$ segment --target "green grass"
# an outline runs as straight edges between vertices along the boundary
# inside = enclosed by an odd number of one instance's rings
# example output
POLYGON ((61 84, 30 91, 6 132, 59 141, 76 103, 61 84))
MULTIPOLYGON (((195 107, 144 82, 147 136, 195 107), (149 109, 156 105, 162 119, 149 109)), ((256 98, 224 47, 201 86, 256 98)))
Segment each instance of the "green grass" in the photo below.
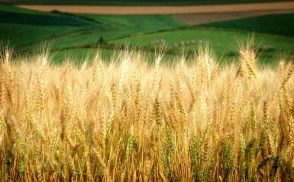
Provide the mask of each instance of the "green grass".
MULTIPOLYGON (((99 30, 100 29, 86 31, 82 32, 78 32, 70 35, 57 38, 53 40, 51 48, 54 50, 63 49, 70 47, 77 49, 82 46, 96 44, 102 36, 106 43, 114 40, 127 37, 131 37, 135 35, 141 35, 147 33, 161 31, 184 26, 184 24, 176 21, 172 18, 168 16, 156 15, 134 16, 121 16, 87 15, 78 15, 84 17, 91 18, 96 21, 113 28, 109 31, 99 30)), ((87 50, 81 49, 79 54, 75 54, 79 57, 83 57, 84 53, 81 52, 87 50)))
POLYGON ((253 17, 243 19, 226 21, 207 24, 205 25, 200 25, 203 27, 207 27, 224 28, 231 29, 244 30, 262 33, 271 34, 294 37, 294 13, 290 13, 288 14, 278 14, 253 17))
POLYGON ((64 61, 68 61, 73 62, 77 65, 81 65, 84 61, 87 61, 88 62, 93 60, 93 56, 99 51, 103 59, 103 60, 108 61, 113 57, 114 51, 111 49, 105 49, 101 48, 97 49, 93 49, 75 48, 77 49, 72 49, 60 51, 56 51, 52 52, 51 57, 53 63, 57 63, 58 64, 63 62, 64 61))
POLYGON ((81 29, 77 27, 57 26, 41 26, 27 25, 11 24, 7 24, 1 23, 0 26, 0 40, 2 40, 5 44, 5 42, 9 42, 14 48, 21 49, 25 49, 26 47, 33 46, 34 44, 52 40, 54 39, 54 37, 78 31, 81 29))
POLYGON ((84 20, 76 18, 64 16, 47 15, 29 14, 24 13, 4 12, 0 12, 0 23, 20 24, 31 25, 53 25, 72 26, 95 26, 96 24, 97 23, 88 22, 84 20))
MULTIPOLYGON (((245 39, 250 33, 246 27, 254 27, 256 32, 265 32, 256 34, 255 38, 260 47, 267 47, 261 55, 269 60, 278 53, 283 50, 293 53, 294 47, 293 28, 291 31, 293 14, 288 14, 275 16, 276 18, 275 27, 269 22, 273 16, 265 17, 259 17, 249 19, 204 25, 200 27, 191 27, 174 19, 170 16, 160 15, 153 15, 135 16, 127 15, 123 16, 105 15, 96 15, 74 14, 55 12, 48 13, 21 9, 9 6, 0 6, 0 25, 0 41, 9 42, 18 51, 22 53, 34 53, 40 50, 40 44, 49 43, 51 50, 54 54, 55 62, 59 62, 69 57, 76 57, 75 61, 78 63, 84 57, 93 53, 99 45, 105 57, 110 57, 112 51, 119 46, 128 44, 132 47, 140 48, 145 51, 151 53, 155 50, 155 47, 149 43, 154 40, 164 39, 168 41, 167 52, 167 56, 174 56, 180 54, 182 49, 171 46, 175 43, 179 43, 182 41, 192 40, 210 43, 218 56, 225 58, 236 58, 234 52, 236 49, 236 41, 245 39), (104 40, 102 44, 98 45, 101 38, 104 40), (239 22, 239 24, 233 23, 234 22, 239 22)), ((197 44, 184 47, 188 53, 192 53, 197 46, 197 44)))
POLYGON ((156 31, 164 29, 168 29, 179 26, 183 26, 184 24, 179 22, 172 18, 168 16, 162 15, 142 15, 138 16, 134 15, 81 15, 81 17, 84 17, 89 18, 101 23, 110 25, 120 29, 135 29, 138 31, 142 32, 156 31))
POLYGON ((32 50, 34 49, 44 42, 50 41, 52 49, 59 49, 69 47, 73 47, 85 44, 94 44, 102 37, 106 41, 128 36, 139 33, 151 32, 183 26, 183 24, 173 19, 172 17, 159 15, 133 16, 122 16, 78 15, 56 12, 48 13, 40 12, 40 14, 36 11, 25 10, 8 6, 0 6, 0 15, 3 14, 3 18, 0 19, 0 40, 5 41, 9 40, 16 48, 21 48, 25 50, 32 50))
POLYGON ((31 10, 29 10, 18 8, 11 6, 0 5, 0 23, 20 24, 33 25, 45 25, 49 26, 52 25, 73 26, 99 26, 103 27, 100 23, 91 19, 86 19, 86 18, 73 15, 66 13, 61 13, 57 11, 52 12, 50 13, 31 10))
POLYGON ((53 41, 58 38, 87 30, 97 29, 105 31, 108 27, 94 21, 95 20, 90 21, 86 19, 81 17, 77 17, 65 14, 55 13, 48 13, 29 10, 22 9, 9 6, 0 6, 0 40, 4 42, 9 42, 15 48, 20 49, 27 49, 30 47, 36 48, 35 44, 39 45, 41 43, 48 41, 53 41))
MULTIPOLYGON (((211 28, 195 28, 193 29, 188 29, 155 33, 142 35, 132 36, 132 37, 111 41, 111 43, 118 44, 125 44, 136 45, 139 47, 155 47, 149 43, 155 40, 165 39, 167 42, 167 48, 175 51, 173 52, 179 52, 183 48, 190 50, 195 50, 200 44, 200 42, 208 43, 214 49, 217 56, 226 58, 235 56, 234 52, 236 51, 236 45, 239 41, 246 40, 252 34, 249 32, 228 30, 224 30, 211 28), (195 44, 187 46, 182 46, 174 47, 175 43, 180 43, 183 41, 191 41, 195 40, 195 44)), ((294 53, 294 38, 267 35, 265 34, 260 34, 256 33, 254 37, 257 44, 260 49, 264 49, 261 56, 269 58, 269 62, 274 56, 280 52, 285 51, 294 53)))
MULTIPOLYGON (((73 33, 68 33, 62 36, 56 36, 51 39, 51 48, 55 50, 56 49, 62 49, 70 47, 78 47, 82 45, 91 44, 96 44, 101 37, 106 42, 117 39, 126 37, 130 37, 134 35, 171 29, 177 27, 183 26, 184 25, 174 20, 168 16, 155 15, 151 16, 148 15, 144 16, 108 16, 78 15, 83 17, 92 18, 96 21, 109 28, 107 31, 98 27, 91 28, 72 32, 73 33), (155 26, 149 26, 153 24, 155 26)), ((37 44, 27 47, 27 49, 33 49, 39 46, 38 42, 37 44)))

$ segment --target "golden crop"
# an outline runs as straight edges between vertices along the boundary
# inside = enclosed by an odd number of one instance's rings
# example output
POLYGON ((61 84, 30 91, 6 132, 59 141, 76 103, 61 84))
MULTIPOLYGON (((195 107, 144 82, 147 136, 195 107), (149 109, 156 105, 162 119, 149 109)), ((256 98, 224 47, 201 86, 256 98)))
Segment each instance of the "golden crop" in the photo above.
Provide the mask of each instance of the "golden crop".
POLYGON ((105 64, 97 54, 91 66, 83 65, 80 69, 68 63, 58 66, 48 64, 48 58, 45 53, 32 62, 11 62, 9 52, 3 55, 0 70, 0 180, 9 181, 214 181, 294 181, 294 175, 294 81, 291 77, 294 69, 292 64, 281 61, 277 68, 259 68, 256 64, 256 56, 252 47, 246 46, 240 50, 240 65, 218 66, 210 52, 201 48, 193 61, 188 63, 183 59, 172 65, 161 64, 160 55, 152 66, 147 64, 140 53, 123 53, 118 56, 119 62, 105 64))

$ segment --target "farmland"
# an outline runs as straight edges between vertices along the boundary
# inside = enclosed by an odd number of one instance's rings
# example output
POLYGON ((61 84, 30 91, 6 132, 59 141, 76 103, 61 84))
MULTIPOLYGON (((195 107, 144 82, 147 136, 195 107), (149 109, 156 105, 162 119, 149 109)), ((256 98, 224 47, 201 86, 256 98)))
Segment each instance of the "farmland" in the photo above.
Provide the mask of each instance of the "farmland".
POLYGON ((185 48, 189 55, 193 54, 195 48, 202 42, 211 44, 211 47, 215 49, 216 55, 220 57, 224 57, 228 60, 234 60, 236 57, 234 45, 240 40, 252 35, 251 31, 256 31, 255 36, 260 50, 266 49, 260 54, 265 62, 273 62, 274 57, 282 52, 293 53, 293 33, 291 27, 293 27, 293 14, 291 13, 272 15, 266 15, 254 18, 250 18, 239 20, 231 20, 213 23, 203 24, 195 26, 187 24, 174 16, 164 15, 101 15, 77 14, 63 13, 58 11, 48 12, 42 12, 1 5, 0 12, 3 16, 0 21, 0 39, 4 42, 8 42, 15 50, 19 54, 33 54, 39 51, 39 47, 43 44, 49 45, 56 63, 62 61, 66 58, 74 58, 81 59, 86 56, 91 56, 99 46, 103 56, 109 57, 119 47, 126 45, 129 47, 136 47, 151 53, 158 49, 159 45, 150 44, 151 42, 163 39, 168 44, 164 46, 169 50, 165 52, 168 57, 180 53, 185 48), (179 46, 183 43, 188 41, 196 43, 183 46, 179 46), (270 22, 274 17, 277 26, 271 26, 270 22))
POLYGON ((61 0, 54 4, 48 0, 41 1, 35 0, 11 1, 1 0, 0 9, 0 181, 186 181, 287 181, 294 181, 294 11, 293 2, 277 4, 250 4, 250 2, 259 3, 264 0, 234 1, 234 12, 230 10, 233 0, 213 0, 161 1, 131 0, 127 2, 61 0), (37 4, 33 10, 23 4, 37 4), (50 11, 39 5, 52 5, 50 11), (66 5, 75 5, 76 9, 66 5), (116 9, 123 2, 124 6, 116 9), (139 3, 144 6, 133 6, 139 3), (214 4, 213 8, 206 4, 214 4), (175 3, 179 6, 169 6, 175 3), (215 5, 216 2, 224 5, 215 5))
POLYGON ((184 24, 178 22, 167 16, 143 16, 139 17, 135 16, 123 16, 119 17, 113 16, 88 16, 65 14, 57 12, 49 13, 41 13, 34 11, 27 10, 23 11, 22 9, 14 8, 7 9, 2 6, 2 11, 6 14, 5 19, 1 19, 1 40, 7 40, 16 48, 22 47, 22 50, 34 51, 34 47, 37 47, 44 42, 48 41, 52 43, 52 49, 58 49, 76 46, 81 46, 85 44, 96 44, 102 36, 106 41, 111 39, 128 36, 140 32, 150 32, 173 28, 179 26, 184 26, 184 24), (38 24, 39 16, 42 16, 42 25, 38 24), (157 26, 148 26, 152 23, 157 26), (17 19, 20 15, 23 19, 17 19), (60 24, 56 25, 56 20, 60 24), (48 24, 44 25, 45 21, 48 24), (19 13, 18 10, 22 10, 19 13), (31 18, 32 16, 37 18, 31 18))
POLYGON ((98 53, 92 58, 78 67, 71 62, 64 63, 58 66, 52 65, 50 55, 45 52, 34 57, 16 59, 12 57, 9 51, 4 49, 0 69, 0 162, 0 179, 6 181, 141 181, 240 181, 244 180, 293 181, 294 158, 293 79, 294 65, 285 57, 276 58, 278 65, 274 68, 260 68, 252 41, 240 46, 238 53, 240 63, 219 66, 213 52, 204 46, 198 49, 198 54, 191 59, 173 57, 173 64, 168 65, 163 62, 161 53, 155 56, 155 63, 151 65, 146 64, 147 58, 139 52, 121 51, 108 65, 98 53))
POLYGON ((268 34, 285 36, 288 37, 294 37, 294 33, 293 24, 291 23, 293 19, 293 13, 287 13, 283 14, 277 14, 261 16, 245 18, 240 20, 225 21, 201 25, 203 27, 210 27, 228 29, 243 30, 268 34), (273 26, 276 25, 278 26, 273 26))
POLYGON ((122 5, 120 6, 129 5, 163 5, 167 4, 174 5, 182 5, 201 4, 199 5, 208 4, 224 4, 245 3, 253 3, 272 2, 284 2, 284 0, 187 0, 181 1, 177 0, 173 1, 165 0, 120 0, 122 1, 116 0, 105 0, 101 1, 93 0, 85 0, 81 1, 77 0, 62 0, 58 1, 44 0, 2 0, 2 2, 4 2, 8 4, 30 4, 57 5, 109 5, 122 5))
POLYGON ((206 13, 229 13, 234 12, 267 11, 282 11, 289 10, 293 9, 294 3, 292 2, 270 2, 268 3, 239 4, 217 5, 203 5, 169 6, 101 6, 97 6, 93 5, 89 6, 83 5, 84 6, 74 5, 17 5, 17 7, 36 10, 41 11, 49 12, 55 10, 70 13, 79 13, 116 15, 138 15, 173 14, 184 14, 199 13, 197 14, 206 13))

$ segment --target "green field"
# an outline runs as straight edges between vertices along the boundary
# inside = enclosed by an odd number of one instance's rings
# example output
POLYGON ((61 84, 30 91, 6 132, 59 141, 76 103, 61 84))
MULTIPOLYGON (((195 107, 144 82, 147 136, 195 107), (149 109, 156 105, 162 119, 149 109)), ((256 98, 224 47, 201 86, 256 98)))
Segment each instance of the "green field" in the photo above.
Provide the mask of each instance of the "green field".
POLYGON ((293 13, 289 13, 287 14, 277 14, 269 15, 254 17, 246 18, 239 20, 233 20, 220 22, 212 23, 204 25, 201 25, 201 27, 207 27, 224 28, 229 29, 244 30, 262 33, 271 34, 294 37, 294 17, 293 13))
MULTIPOLYGON (((192 52, 202 43, 208 43, 215 51, 218 57, 229 57, 234 58, 236 49, 236 45, 241 41, 246 39, 252 35, 248 32, 244 32, 229 30, 202 28, 190 28, 192 29, 179 30, 162 32, 143 35, 139 35, 128 38, 111 41, 112 43, 121 44, 127 43, 136 45, 146 47, 150 46, 150 42, 153 40, 165 39, 167 43, 167 47, 174 52, 177 52, 182 49, 182 47, 192 52), (189 45, 179 46, 182 42, 186 44, 190 41, 189 45), (191 41, 195 40, 192 45, 191 41)), ((270 35, 256 33, 254 36, 256 42, 260 50, 264 50, 261 55, 265 58, 272 58, 277 53, 283 51, 292 52, 294 47, 294 38, 289 38, 278 36, 268 36, 270 35)))
POLYGON ((135 34, 160 31, 185 26, 184 24, 175 20, 171 17, 158 15, 134 16, 118 16, 74 15, 65 13, 55 12, 47 13, 20 9, 8 6, 0 6, 0 14, 2 13, 4 18, 0 18, 0 40, 5 42, 9 41, 11 46, 19 50, 33 52, 38 47, 45 42, 49 42, 52 50, 57 51, 61 49, 67 49, 75 47, 79 48, 90 44, 97 44, 101 38, 106 42, 115 39, 129 37, 135 34))
POLYGON ((180 54, 184 51, 189 55, 193 54, 198 46, 204 43, 209 43, 216 53, 219 58, 227 58, 236 59, 236 42, 244 40, 254 32, 256 42, 260 51, 260 55, 266 61, 271 62, 275 56, 281 52, 293 53, 294 47, 294 14, 271 15, 237 20, 227 21, 196 26, 189 26, 167 15, 146 15, 142 16, 126 15, 122 16, 106 15, 89 15, 62 13, 57 11, 49 13, 27 10, 4 5, 0 7, 0 39, 4 44, 8 42, 14 48, 16 53, 26 54, 37 53, 41 44, 49 44, 55 62, 59 62, 67 58, 72 58, 76 61, 96 51, 97 47, 101 49, 103 54, 108 57, 116 50, 126 45, 140 49, 150 54, 163 45, 158 41, 165 41, 165 46, 166 54, 172 56, 180 54))

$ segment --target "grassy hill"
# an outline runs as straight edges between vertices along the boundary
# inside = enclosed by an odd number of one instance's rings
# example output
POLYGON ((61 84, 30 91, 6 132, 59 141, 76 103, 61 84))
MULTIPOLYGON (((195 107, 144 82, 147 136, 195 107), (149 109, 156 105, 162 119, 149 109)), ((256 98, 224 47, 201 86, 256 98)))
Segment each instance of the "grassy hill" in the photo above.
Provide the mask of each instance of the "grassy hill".
MULTIPOLYGON (((128 43, 133 45, 137 45, 143 47, 152 47, 156 48, 158 45, 151 44, 152 41, 157 40, 165 40, 167 49, 175 53, 179 52, 179 50, 184 49, 193 53, 196 48, 203 43, 207 43, 211 45, 215 52, 218 57, 226 57, 226 59, 231 58, 235 58, 235 54, 236 48, 237 43, 245 40, 252 35, 250 32, 242 31, 226 30, 210 28, 191 28, 187 29, 161 32, 142 35, 138 35, 122 39, 111 41, 113 43, 119 44, 128 43)), ((273 57, 281 51, 285 51, 294 53, 294 38, 285 37, 279 36, 270 36, 270 35, 255 33, 257 34, 253 35, 259 49, 263 51, 260 55, 265 60, 271 61, 273 57)))
POLYGON ((262 33, 279 35, 286 36, 294 37, 294 13, 290 13, 286 14, 277 14, 269 15, 254 17, 247 18, 236 20, 232 20, 201 25, 201 27, 207 27, 224 28, 229 29, 244 30, 262 33))
POLYGON ((192 27, 176 20, 170 16, 160 15, 131 16, 127 15, 123 16, 105 15, 92 15, 63 13, 55 11, 50 13, 26 10, 10 6, 0 6, 0 41, 5 43, 9 42, 12 47, 19 53, 30 54, 40 50, 40 44, 49 43, 54 58, 56 62, 62 61, 67 57, 75 57, 79 60, 87 55, 96 51, 97 47, 101 49, 103 54, 109 57, 113 51, 121 48, 126 45, 130 47, 136 47, 146 52, 153 52, 160 47, 159 41, 165 41, 166 53, 169 56, 179 55, 184 48, 188 54, 192 54, 199 45, 205 43, 209 43, 215 50, 216 54, 220 57, 225 57, 236 58, 234 46, 237 40, 243 40, 251 34, 251 30, 258 32, 255 36, 257 42, 262 52, 261 56, 268 58, 270 62, 274 56, 282 51, 293 52, 294 46, 293 30, 289 29, 293 15, 289 14, 281 15, 276 15, 275 27, 269 21, 272 17, 258 17, 249 19, 229 21, 192 27))
POLYGON ((28 47, 36 43, 48 40, 52 40, 56 37, 90 28, 94 28, 105 29, 101 24, 91 21, 87 21, 83 19, 58 14, 54 13, 45 13, 36 11, 26 10, 9 6, 0 6, 0 40, 5 42, 9 41, 12 46, 18 48, 25 49, 27 45, 28 47))
POLYGON ((48 13, 21 9, 9 6, 0 6, 0 15, 2 15, 0 21, 0 40, 5 41, 9 41, 15 48, 22 48, 22 50, 33 50, 33 48, 39 46, 39 44, 46 41, 50 41, 53 49, 63 48, 70 46, 76 46, 82 44, 97 43, 102 38, 105 40, 109 40, 121 37, 130 36, 135 33, 141 32, 142 33, 170 29, 176 27, 183 26, 183 24, 168 16, 103 16, 81 15, 75 15, 66 13, 54 12, 48 13))

